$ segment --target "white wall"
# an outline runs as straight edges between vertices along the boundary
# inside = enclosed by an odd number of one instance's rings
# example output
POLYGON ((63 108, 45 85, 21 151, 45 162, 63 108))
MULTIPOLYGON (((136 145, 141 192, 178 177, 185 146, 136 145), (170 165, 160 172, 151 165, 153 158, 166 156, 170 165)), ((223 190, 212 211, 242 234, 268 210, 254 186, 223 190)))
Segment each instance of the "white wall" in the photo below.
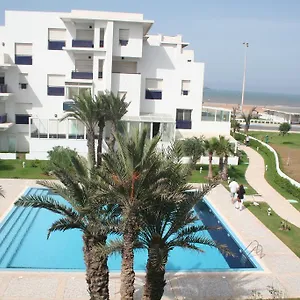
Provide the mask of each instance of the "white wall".
POLYGON ((135 116, 139 115, 140 111, 141 84, 141 75, 139 74, 121 74, 113 73, 112 76, 112 90, 115 94, 119 91, 127 92, 126 97, 126 101, 131 103, 128 108, 127 116, 135 116))
MULTIPOLYGON (((239 157, 238 156, 228 157, 228 165, 238 165, 239 159, 239 157)), ((202 156, 198 162, 196 163, 200 164, 207 165, 209 164, 209 157, 207 156, 202 156)), ((187 164, 191 162, 191 161, 190 157, 183 157, 181 162, 184 164, 187 164)), ((212 165, 218 165, 219 163, 219 157, 215 157, 215 155, 212 160, 212 165)))

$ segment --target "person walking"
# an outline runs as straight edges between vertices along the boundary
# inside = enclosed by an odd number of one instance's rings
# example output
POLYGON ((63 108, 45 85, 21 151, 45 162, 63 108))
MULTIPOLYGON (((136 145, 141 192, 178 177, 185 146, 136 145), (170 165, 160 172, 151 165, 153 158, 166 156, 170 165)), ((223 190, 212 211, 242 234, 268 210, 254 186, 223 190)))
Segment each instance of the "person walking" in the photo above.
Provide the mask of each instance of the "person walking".
POLYGON ((233 204, 236 197, 236 194, 239 188, 239 184, 234 180, 236 179, 232 179, 232 180, 229 185, 229 186, 231 197, 232 202, 233 204))
POLYGON ((246 146, 249 146, 250 139, 248 134, 245 139, 245 142, 246 146))
POLYGON ((244 197, 245 193, 246 193, 243 185, 241 183, 237 191, 237 203, 236 208, 240 210, 241 211, 243 207, 244 197))

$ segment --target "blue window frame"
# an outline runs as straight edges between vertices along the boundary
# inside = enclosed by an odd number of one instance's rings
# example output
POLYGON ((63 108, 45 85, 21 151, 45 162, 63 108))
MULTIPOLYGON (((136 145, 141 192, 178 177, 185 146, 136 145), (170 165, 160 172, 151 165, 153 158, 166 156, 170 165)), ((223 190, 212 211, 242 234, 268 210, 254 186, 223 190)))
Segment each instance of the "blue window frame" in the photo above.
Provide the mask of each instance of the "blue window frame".
POLYGON ((47 95, 52 96, 64 96, 65 92, 65 91, 64 87, 58 87, 48 86, 47 89, 47 95))
POLYGON ((191 121, 177 120, 176 121, 176 129, 191 129, 192 127, 192 123, 191 121))
POLYGON ((88 48, 93 48, 94 46, 93 41, 87 40, 72 40, 72 47, 88 48))
POLYGON ((127 46, 129 41, 130 40, 119 40, 120 45, 123 46, 127 46))
POLYGON ((160 91, 150 90, 146 89, 145 96, 146 100, 147 99, 159 100, 162 99, 162 91, 160 91))
POLYGON ((71 75, 71 78, 74 79, 93 79, 93 73, 91 72, 75 72, 73 71, 71 75))
POLYGON ((4 115, 0 115, 0 123, 3 124, 1 123, 6 123, 7 121, 7 114, 2 114, 4 115))
POLYGON ((188 109, 177 109, 176 112, 176 129, 192 129, 192 123, 191 118, 192 110, 188 109))
POLYGON ((20 65, 32 65, 32 56, 25 56, 15 55, 15 64, 20 65))
POLYGON ((182 95, 186 96, 190 93, 189 92, 188 90, 182 90, 182 95))
POLYGON ((63 47, 65 47, 65 41, 48 41, 48 50, 62 50, 63 47))
POLYGON ((30 115, 24 114, 16 114, 15 117, 15 123, 18 124, 29 124, 29 121, 30 115))

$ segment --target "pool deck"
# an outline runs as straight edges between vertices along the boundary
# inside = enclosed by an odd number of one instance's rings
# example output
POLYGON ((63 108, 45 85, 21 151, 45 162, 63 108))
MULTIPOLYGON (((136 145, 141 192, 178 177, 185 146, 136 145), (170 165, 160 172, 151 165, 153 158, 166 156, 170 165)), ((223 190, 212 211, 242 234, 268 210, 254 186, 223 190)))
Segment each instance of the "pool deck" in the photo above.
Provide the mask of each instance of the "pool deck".
MULTIPOLYGON (((209 299, 213 300, 222 299, 247 299, 251 298, 253 290, 259 291, 265 296, 271 296, 267 291, 267 286, 271 286, 285 293, 285 298, 300 297, 300 259, 288 248, 253 215, 247 210, 239 211, 232 205, 228 191, 221 185, 213 190, 206 198, 245 246, 255 239, 262 244, 265 255, 262 259, 255 257, 264 270, 251 272, 219 272, 213 273, 209 272, 193 273, 167 273, 167 284, 163 299, 209 299)), ((0 271, 0 300, 54 300, 67 300, 85 300, 89 299, 86 288, 84 272, 37 272, 15 271, 0 271)), ((0 179, 0 184, 5 189, 6 199, 0 199, 0 217, 1 219, 19 195, 23 193, 27 187, 37 186, 34 180, 0 179)), ((120 282, 118 273, 112 273, 110 279, 110 287, 111 299, 115 300, 120 299, 119 290, 120 282)), ((136 299, 141 299, 144 274, 136 274, 136 299)))

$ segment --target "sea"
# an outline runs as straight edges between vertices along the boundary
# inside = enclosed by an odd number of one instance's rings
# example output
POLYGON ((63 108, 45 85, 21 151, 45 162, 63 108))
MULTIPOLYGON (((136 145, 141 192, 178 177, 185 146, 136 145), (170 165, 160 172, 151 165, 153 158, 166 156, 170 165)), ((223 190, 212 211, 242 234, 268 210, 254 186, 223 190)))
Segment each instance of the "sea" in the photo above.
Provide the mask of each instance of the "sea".
MULTIPOLYGON (((259 92, 245 91, 244 100, 244 105, 269 106, 279 106, 300 107, 300 95, 286 94, 259 92)), ((217 103, 240 104, 241 102, 241 91, 223 90, 214 89, 208 88, 204 88, 204 92, 203 101, 207 103, 217 103)))

